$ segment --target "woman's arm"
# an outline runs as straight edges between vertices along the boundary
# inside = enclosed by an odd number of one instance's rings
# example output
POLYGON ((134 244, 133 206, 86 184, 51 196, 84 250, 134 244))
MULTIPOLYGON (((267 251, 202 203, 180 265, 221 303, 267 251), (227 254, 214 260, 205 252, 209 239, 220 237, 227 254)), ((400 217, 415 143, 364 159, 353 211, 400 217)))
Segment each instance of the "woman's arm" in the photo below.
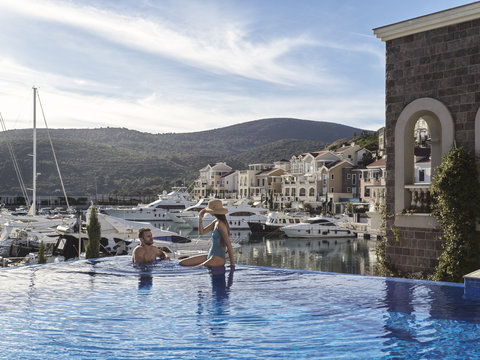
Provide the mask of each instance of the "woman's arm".
POLYGON ((199 222, 198 227, 199 231, 199 235, 202 235, 209 232, 213 230, 214 226, 216 220, 212 221, 208 226, 204 228, 203 225, 203 218, 206 212, 205 209, 202 209, 199 213, 199 222))
POLYGON ((230 267, 235 267, 235 264, 233 250, 230 239, 230 235, 225 224, 220 221, 219 222, 218 229, 224 241, 227 248, 228 253, 230 262, 230 267))

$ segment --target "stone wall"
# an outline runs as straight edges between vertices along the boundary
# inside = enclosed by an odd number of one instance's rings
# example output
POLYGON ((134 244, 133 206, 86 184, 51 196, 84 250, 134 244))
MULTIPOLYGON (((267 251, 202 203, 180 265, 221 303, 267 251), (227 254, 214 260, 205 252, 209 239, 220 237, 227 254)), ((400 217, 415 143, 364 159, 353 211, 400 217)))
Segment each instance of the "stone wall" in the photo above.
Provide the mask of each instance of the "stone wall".
POLYGON ((395 234, 391 229, 387 232, 388 240, 386 250, 386 255, 397 268, 405 272, 412 273, 420 272, 426 274, 432 273, 438 262, 437 260, 442 252, 441 239, 440 241, 441 232, 437 229, 431 229, 404 227, 395 227, 395 234))
POLYGON ((427 97, 439 100, 449 109, 455 124, 455 140, 457 145, 474 151, 475 144, 474 131, 475 117, 480 105, 480 21, 479 19, 386 41, 386 150, 387 156, 386 203, 387 221, 386 225, 388 242, 386 252, 388 258, 398 269, 409 272, 427 272, 432 271, 441 252, 440 230, 402 227, 396 228, 394 221, 394 189, 395 183, 394 174, 395 164, 394 151, 395 141, 394 134, 396 122, 403 109, 414 100, 427 97))

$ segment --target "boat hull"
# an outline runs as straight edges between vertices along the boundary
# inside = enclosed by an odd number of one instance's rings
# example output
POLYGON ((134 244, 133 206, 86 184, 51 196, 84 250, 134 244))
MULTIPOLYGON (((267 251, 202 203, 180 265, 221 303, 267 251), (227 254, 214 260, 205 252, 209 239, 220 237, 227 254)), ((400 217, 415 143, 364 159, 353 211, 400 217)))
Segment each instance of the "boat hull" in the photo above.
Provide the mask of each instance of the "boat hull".
POLYGON ((315 227, 305 228, 291 227, 287 226, 282 228, 283 231, 287 237, 300 238, 335 238, 356 237, 355 233, 351 230, 346 228, 337 228, 333 229, 321 228, 313 228, 315 227))
MULTIPOLYGON (((256 223, 265 223, 267 217, 257 214, 252 216, 246 217, 233 217, 235 216, 229 217, 227 214, 227 220, 229 224, 231 230, 249 230, 249 222, 256 223)), ((195 229, 198 228, 198 216, 194 217, 189 217, 185 218, 186 223, 195 229)), ((211 216, 205 216, 203 219, 203 226, 205 227, 209 225, 215 218, 211 216)))
POLYGON ((136 209, 124 209, 110 208, 101 209, 101 212, 111 216, 127 220, 136 221, 171 221, 167 211, 163 209, 144 209, 140 210, 136 209))
POLYGON ((250 230, 252 234, 283 234, 283 232, 281 229, 282 226, 269 225, 269 224, 258 222, 250 222, 249 220, 248 225, 250 230))

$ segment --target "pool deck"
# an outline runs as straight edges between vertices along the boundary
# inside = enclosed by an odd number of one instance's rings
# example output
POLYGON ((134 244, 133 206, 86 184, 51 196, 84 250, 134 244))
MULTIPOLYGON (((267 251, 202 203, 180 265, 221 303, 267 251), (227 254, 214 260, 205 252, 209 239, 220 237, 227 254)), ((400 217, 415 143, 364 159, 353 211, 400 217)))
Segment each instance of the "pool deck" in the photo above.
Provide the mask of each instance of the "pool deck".
POLYGON ((463 276, 464 277, 464 294, 466 298, 476 299, 480 299, 480 269, 463 276))

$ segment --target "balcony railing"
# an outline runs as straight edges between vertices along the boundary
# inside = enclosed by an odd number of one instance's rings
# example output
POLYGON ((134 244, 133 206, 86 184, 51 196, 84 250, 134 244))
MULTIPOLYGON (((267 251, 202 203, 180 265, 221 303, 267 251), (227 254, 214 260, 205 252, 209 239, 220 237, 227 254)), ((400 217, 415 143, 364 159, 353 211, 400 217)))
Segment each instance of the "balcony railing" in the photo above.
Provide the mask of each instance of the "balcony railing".
POLYGON ((381 179, 369 178, 364 180, 364 185, 374 186, 378 186, 385 185, 385 182, 383 178, 381 179))
POLYGON ((405 185, 405 189, 410 192, 410 196, 411 200, 408 210, 419 213, 431 213, 431 205, 432 201, 431 196, 431 192, 430 190, 431 186, 428 182, 424 184, 417 184, 405 185))

